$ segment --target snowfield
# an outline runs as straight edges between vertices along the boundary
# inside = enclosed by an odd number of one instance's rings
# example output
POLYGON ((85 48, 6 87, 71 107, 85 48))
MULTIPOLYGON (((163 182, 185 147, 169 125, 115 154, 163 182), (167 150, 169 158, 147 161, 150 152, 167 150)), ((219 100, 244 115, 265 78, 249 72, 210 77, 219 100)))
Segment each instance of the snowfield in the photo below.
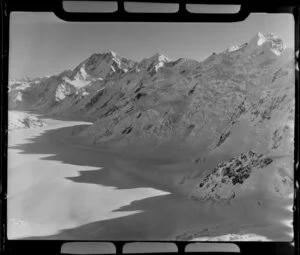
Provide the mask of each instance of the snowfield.
POLYGON ((286 208, 292 201, 270 195, 253 194, 244 199, 219 203, 186 199, 169 180, 185 173, 186 168, 190 167, 190 163, 178 163, 175 158, 167 163, 151 157, 137 160, 106 149, 96 148, 79 143, 76 134, 92 123, 54 120, 46 119, 47 126, 37 129, 25 129, 11 131, 8 158, 9 170, 8 193, 8 239, 30 238, 37 239, 84 239, 101 240, 110 239, 123 240, 127 239, 158 240, 249 240, 291 240, 292 230, 282 219, 292 217, 292 210, 286 208), (147 174, 140 174, 146 170, 147 174))
POLYGON ((45 125, 45 124, 38 116, 22 112, 18 111, 9 111, 8 114, 8 130, 12 130, 17 129, 26 128, 41 127, 45 125))

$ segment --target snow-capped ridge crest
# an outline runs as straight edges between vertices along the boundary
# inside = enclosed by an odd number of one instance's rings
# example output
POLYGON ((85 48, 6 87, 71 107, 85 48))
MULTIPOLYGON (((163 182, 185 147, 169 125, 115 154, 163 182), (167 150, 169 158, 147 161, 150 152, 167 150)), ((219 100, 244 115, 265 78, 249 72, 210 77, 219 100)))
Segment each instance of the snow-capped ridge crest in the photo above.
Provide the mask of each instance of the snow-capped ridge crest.
POLYGON ((164 55, 159 53, 155 53, 154 55, 149 58, 144 58, 138 65, 137 69, 139 70, 143 69, 147 71, 149 74, 153 74, 155 73, 161 68, 165 66, 165 64, 171 62, 171 61, 169 58, 164 55))
POLYGON ((114 51, 109 51, 102 53, 94 53, 80 64, 73 70, 73 79, 88 80, 99 78, 104 79, 110 77, 115 74, 119 74, 127 72, 136 63, 129 59, 119 57, 114 51))
POLYGON ((283 42, 283 40, 273 33, 266 33, 264 34, 260 32, 259 32, 250 40, 249 45, 264 46, 268 45, 269 48, 276 54, 280 54, 286 47, 286 46, 283 42))
POLYGON ((171 59, 160 53, 156 53, 151 57, 149 59, 157 60, 163 62, 170 62, 171 60, 171 59))
POLYGON ((263 33, 259 32, 247 42, 243 44, 239 45, 235 45, 230 47, 225 50, 225 53, 236 52, 245 48, 248 53, 251 52, 255 51, 256 49, 260 49, 260 48, 278 56, 281 54, 281 53, 286 47, 281 38, 279 38, 276 34, 272 33, 263 33))
POLYGON ((263 44, 268 41, 277 40, 282 40, 276 35, 274 34, 276 33, 266 33, 258 32, 252 39, 253 41, 257 41, 256 42, 259 46, 263 44))
POLYGON ((245 47, 247 44, 243 43, 245 44, 239 45, 235 45, 230 47, 225 50, 225 52, 235 52, 245 47))
POLYGON ((117 56, 117 54, 113 51, 109 51, 108 53, 112 55, 112 56, 116 58, 117 56))

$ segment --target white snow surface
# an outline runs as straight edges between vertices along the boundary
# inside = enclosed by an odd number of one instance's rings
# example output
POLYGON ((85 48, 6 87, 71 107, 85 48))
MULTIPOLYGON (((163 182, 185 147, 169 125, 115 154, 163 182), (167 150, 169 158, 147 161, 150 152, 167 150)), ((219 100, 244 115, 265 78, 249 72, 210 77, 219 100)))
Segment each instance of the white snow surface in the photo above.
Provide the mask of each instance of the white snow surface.
MULTIPOLYGON (((63 80, 68 83, 72 85, 76 88, 78 89, 84 87, 90 83, 90 81, 88 80, 81 79, 80 77, 76 76, 75 75, 75 79, 71 80, 67 77, 63 77, 63 80)), ((101 79, 100 77, 99 79, 101 79)))
POLYGON ((84 239, 103 240, 111 239, 118 240, 133 240, 138 238, 145 240, 213 240, 274 240, 281 233, 279 219, 283 219, 284 214, 273 209, 283 207, 271 201, 261 208, 257 207, 254 199, 244 199, 232 205, 189 200, 173 191, 161 189, 155 183, 161 183, 161 187, 170 188, 168 180, 185 171, 185 165, 175 164, 170 172, 169 166, 154 159, 142 160, 138 162, 134 159, 119 156, 107 150, 101 150, 85 145, 79 140, 72 140, 72 136, 82 129, 82 125, 87 125, 91 123, 75 121, 59 121, 46 119, 48 126, 38 129, 28 129, 22 132, 14 130, 9 139, 8 166, 9 175, 8 184, 8 239, 31 237, 80 240, 84 239), (221 234, 234 226, 238 229, 242 226, 244 234, 221 234), (245 222, 248 222, 250 230, 246 228, 245 222), (22 153, 28 150, 30 154, 22 153), (246 212, 251 209, 251 214, 246 212), (273 231, 267 231, 271 227, 273 231))
POLYGON ((37 116, 33 114, 30 114, 18 111, 9 111, 8 114, 8 130, 13 130, 18 129, 29 128, 40 127, 45 126, 45 122, 44 122, 37 116))
POLYGON ((266 39, 263 34, 259 32, 257 36, 258 37, 257 44, 259 46, 260 46, 267 41, 266 40, 266 39))

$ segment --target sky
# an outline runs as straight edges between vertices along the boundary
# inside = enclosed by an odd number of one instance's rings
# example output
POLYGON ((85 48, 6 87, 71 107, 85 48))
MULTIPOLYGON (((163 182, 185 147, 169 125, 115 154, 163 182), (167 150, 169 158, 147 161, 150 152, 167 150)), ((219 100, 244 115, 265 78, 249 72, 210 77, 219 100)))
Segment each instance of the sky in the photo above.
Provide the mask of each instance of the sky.
POLYGON ((251 14, 245 21, 230 23, 148 23, 142 22, 138 23, 90 22, 66 22, 59 19, 52 13, 41 13, 15 12, 10 15, 10 40, 9 63, 9 78, 38 77, 56 74, 67 69, 73 69, 80 63, 94 53, 100 53, 114 51, 117 55, 138 61, 151 56, 158 52, 174 60, 181 57, 194 59, 199 61, 203 60, 214 52, 221 52, 231 46, 241 44, 248 41, 259 32, 266 33, 272 32, 281 38, 287 46, 294 47, 294 20, 292 14, 251 14))

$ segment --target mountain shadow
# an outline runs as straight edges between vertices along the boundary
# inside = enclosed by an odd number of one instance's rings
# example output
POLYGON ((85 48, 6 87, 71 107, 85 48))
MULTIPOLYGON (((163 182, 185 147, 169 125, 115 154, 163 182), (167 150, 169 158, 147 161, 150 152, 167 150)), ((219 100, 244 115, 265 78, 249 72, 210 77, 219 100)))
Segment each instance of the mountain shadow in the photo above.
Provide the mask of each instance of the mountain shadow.
MULTIPOLYGON (((210 234, 205 229, 217 228, 222 225, 221 234, 239 233, 241 229, 241 225, 251 222, 251 218, 239 221, 231 221, 236 215, 229 217, 230 205, 226 205, 227 215, 222 212, 223 207, 216 204, 209 204, 208 202, 194 201, 173 193, 151 197, 133 201, 129 204, 112 211, 113 212, 132 212, 132 214, 116 218, 92 222, 70 229, 64 229, 55 234, 44 236, 34 236, 22 239, 81 240, 173 240, 177 238, 181 240, 191 239, 203 231, 204 236, 210 234), (192 230, 197 233, 188 233, 192 230)), ((169 191, 169 189, 158 184, 149 182, 129 171, 125 168, 119 167, 124 159, 111 152, 99 149, 85 148, 66 143, 66 139, 72 132, 73 129, 78 130, 86 127, 88 125, 77 125, 75 126, 46 130, 38 136, 28 139, 28 142, 10 147, 9 148, 21 150, 20 154, 46 154, 41 160, 50 161, 55 161, 85 167, 96 167, 100 170, 85 170, 79 171, 79 176, 65 178, 74 182, 80 183, 95 184, 112 187, 119 189, 151 188, 169 191)), ((264 233, 264 236, 271 239, 290 240, 288 233, 290 229, 279 221, 266 221, 264 216, 261 220, 258 216, 255 222, 250 225, 253 227, 252 233, 256 231, 256 226, 267 225, 275 225, 280 232, 280 236, 271 232, 264 233)), ((239 217, 244 216, 243 212, 239 212, 239 217)), ((249 210, 250 205, 241 210, 249 210)))

